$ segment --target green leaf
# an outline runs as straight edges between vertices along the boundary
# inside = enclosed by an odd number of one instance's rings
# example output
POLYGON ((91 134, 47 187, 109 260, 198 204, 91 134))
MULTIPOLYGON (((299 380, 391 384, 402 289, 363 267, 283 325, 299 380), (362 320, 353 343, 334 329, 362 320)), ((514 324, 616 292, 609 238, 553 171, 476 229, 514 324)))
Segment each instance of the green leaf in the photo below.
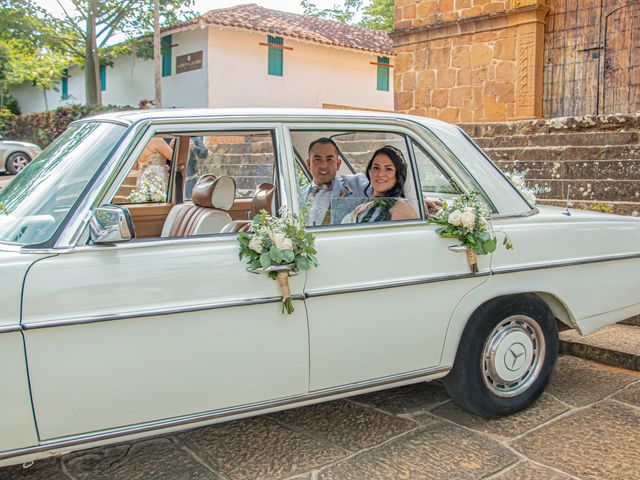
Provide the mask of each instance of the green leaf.
POLYGON ((305 257, 300 256, 296 258, 296 266, 298 270, 303 271, 308 270, 310 267, 308 259, 305 257))
POLYGON ((260 263, 261 267, 265 269, 271 266, 271 261, 270 256, 268 252, 266 252, 260 255, 260 263))
POLYGON ((272 261, 277 264, 282 263, 283 257, 283 251, 275 247, 271 247, 269 251, 269 255, 272 261))
POLYGON ((283 259, 285 263, 289 263, 293 262, 295 258, 295 253, 291 250, 283 250, 282 253, 282 259, 283 259))

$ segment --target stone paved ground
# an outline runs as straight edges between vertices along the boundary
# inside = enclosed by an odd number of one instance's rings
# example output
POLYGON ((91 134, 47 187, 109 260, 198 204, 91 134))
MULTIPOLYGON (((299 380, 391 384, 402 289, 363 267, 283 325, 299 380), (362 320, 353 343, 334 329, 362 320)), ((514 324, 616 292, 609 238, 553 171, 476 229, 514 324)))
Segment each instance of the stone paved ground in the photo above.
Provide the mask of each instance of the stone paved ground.
POLYGON ((498 480, 640 479, 640 373, 607 366, 569 356, 559 358, 558 366, 547 391, 537 403, 526 411, 510 417, 487 421, 463 411, 449 399, 442 385, 436 383, 415 385, 213 426, 162 437, 70 454, 62 458, 38 462, 27 470, 17 466, 0 469, 0 480, 100 480, 104 479, 125 480, 239 480, 284 479, 317 480, 432 479, 461 480, 486 478, 498 480))

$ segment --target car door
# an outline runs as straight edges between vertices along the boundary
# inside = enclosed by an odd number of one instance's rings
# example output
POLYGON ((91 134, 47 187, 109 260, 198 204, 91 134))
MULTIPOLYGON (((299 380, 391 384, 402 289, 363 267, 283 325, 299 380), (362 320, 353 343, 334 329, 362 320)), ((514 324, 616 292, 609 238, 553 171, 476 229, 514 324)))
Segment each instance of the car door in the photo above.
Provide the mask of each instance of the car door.
MULTIPOLYGON (((152 238, 107 246, 83 245, 68 253, 40 261, 31 268, 25 282, 22 315, 34 409, 41 440, 112 429, 134 430, 143 424, 161 426, 209 418, 213 412, 234 411, 263 402, 308 392, 308 335, 305 310, 301 301, 304 276, 292 277, 290 285, 297 309, 293 315, 282 315, 278 284, 261 275, 250 274, 239 259, 236 233, 183 238, 152 238)), ((272 134, 274 159, 280 134, 276 125, 260 126, 272 134)), ((252 126, 226 126, 232 133, 252 126)), ((222 135, 223 125, 210 134, 222 135)), ((235 151, 244 152, 235 139, 235 151)), ((209 157, 226 158, 223 152, 209 157)), ((279 197, 286 203, 286 194, 279 197)))
POLYGON ((348 225, 331 225, 309 228, 316 236, 319 267, 308 272, 305 292, 310 334, 310 389, 314 391, 367 382, 377 383, 404 376, 421 376, 439 367, 447 327, 453 312, 463 296, 486 280, 489 272, 489 258, 479 258, 479 274, 471 274, 465 255, 451 251, 447 247, 456 244, 455 239, 442 239, 435 232, 436 226, 423 221, 420 190, 430 189, 436 196, 451 195, 462 183, 453 181, 450 170, 436 164, 435 153, 421 140, 416 140, 412 133, 397 127, 364 127, 360 125, 333 125, 313 126, 298 124, 289 126, 291 140, 297 151, 306 151, 299 140, 331 136, 340 148, 340 154, 362 173, 374 150, 387 143, 401 150, 409 164, 405 193, 419 214, 419 219, 348 225), (450 188, 433 189, 438 185, 450 188))

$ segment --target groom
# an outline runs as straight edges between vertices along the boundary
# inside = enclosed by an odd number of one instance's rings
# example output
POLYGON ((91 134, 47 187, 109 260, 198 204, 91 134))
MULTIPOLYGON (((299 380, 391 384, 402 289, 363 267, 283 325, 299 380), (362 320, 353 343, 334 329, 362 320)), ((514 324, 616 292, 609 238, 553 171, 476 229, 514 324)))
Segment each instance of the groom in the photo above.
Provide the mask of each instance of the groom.
POLYGON ((368 196, 365 191, 370 183, 364 174, 342 176, 337 174, 341 164, 337 146, 331 138, 322 137, 312 142, 309 147, 309 157, 307 161, 307 165, 312 175, 312 183, 305 185, 300 191, 301 204, 309 204, 306 221, 308 225, 317 225, 340 224, 343 218, 360 204, 366 201, 368 196))

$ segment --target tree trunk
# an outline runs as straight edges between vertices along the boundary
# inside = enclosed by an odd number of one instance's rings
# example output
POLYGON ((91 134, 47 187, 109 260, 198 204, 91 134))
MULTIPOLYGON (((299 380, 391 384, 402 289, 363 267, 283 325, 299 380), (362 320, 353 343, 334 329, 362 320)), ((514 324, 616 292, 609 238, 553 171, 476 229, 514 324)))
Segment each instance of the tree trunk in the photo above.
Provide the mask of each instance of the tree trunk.
POLYGON ((90 0, 90 5, 87 18, 87 37, 85 55, 85 83, 86 105, 101 105, 101 95, 99 65, 99 60, 97 48, 96 29, 96 20, 97 8, 95 0, 90 0))
POLYGON ((162 79, 161 74, 161 41, 160 36, 159 13, 159 0, 154 0, 154 34, 153 38, 154 52, 154 58, 155 98, 154 102, 156 108, 161 108, 162 104, 161 81, 162 79))

